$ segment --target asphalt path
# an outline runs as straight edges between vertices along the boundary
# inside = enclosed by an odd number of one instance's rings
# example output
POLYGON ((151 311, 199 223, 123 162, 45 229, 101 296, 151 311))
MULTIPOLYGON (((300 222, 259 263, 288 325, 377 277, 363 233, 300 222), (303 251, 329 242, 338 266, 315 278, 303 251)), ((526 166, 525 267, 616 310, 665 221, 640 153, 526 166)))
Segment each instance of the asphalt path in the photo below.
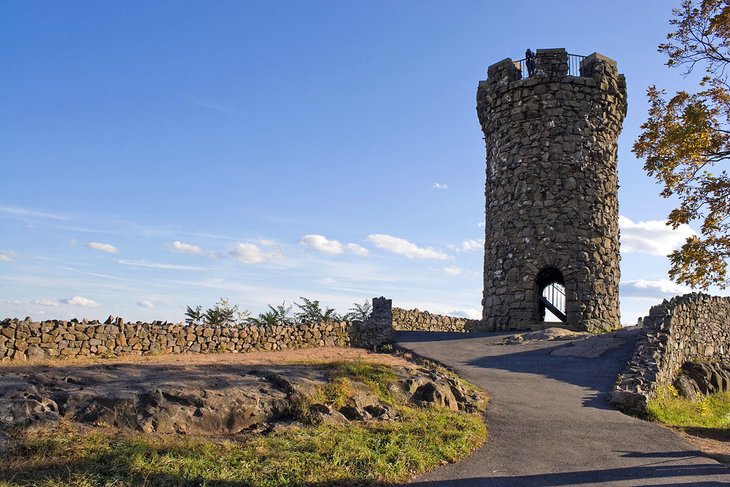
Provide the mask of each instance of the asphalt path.
POLYGON ((608 392, 633 351, 637 333, 630 331, 620 333, 617 338, 595 337, 569 342, 545 341, 514 345, 498 345, 506 335, 414 332, 398 332, 396 341, 402 347, 445 364, 489 393, 491 398, 486 418, 490 434, 486 445, 461 462, 444 466, 415 479, 410 485, 421 486, 601 486, 688 485, 707 486, 730 485, 730 469, 702 454, 667 428, 622 414, 607 402, 608 392), (568 354, 588 344, 595 350, 609 349, 597 357, 573 356, 568 354), (608 347, 602 346, 601 340, 612 340, 608 347))

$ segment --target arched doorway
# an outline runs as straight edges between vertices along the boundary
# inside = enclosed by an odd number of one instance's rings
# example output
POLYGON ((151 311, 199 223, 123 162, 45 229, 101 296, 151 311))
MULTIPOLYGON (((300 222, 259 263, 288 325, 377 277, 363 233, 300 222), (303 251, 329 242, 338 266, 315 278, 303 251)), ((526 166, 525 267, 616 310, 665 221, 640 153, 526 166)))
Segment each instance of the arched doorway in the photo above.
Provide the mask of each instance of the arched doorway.
POLYGON ((565 283, 562 273, 554 267, 547 267, 538 273, 536 281, 538 289, 540 320, 545 322, 547 312, 562 322, 566 322, 566 312, 565 283))

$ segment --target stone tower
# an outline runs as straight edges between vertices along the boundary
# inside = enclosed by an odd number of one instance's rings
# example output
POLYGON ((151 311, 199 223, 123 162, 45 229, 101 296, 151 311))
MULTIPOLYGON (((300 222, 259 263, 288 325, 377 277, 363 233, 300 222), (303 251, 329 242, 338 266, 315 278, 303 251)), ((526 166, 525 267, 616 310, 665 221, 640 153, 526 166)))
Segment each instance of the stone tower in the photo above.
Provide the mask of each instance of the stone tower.
POLYGON ((615 61, 596 53, 586 57, 570 55, 563 49, 537 50, 530 73, 524 61, 503 60, 489 67, 487 80, 479 83, 477 94, 477 112, 486 142, 486 212, 483 311, 484 326, 490 330, 510 329, 539 326, 548 310, 567 324, 582 330, 599 331, 620 327, 619 304, 619 256, 617 140, 627 108, 625 77, 618 73, 615 61))

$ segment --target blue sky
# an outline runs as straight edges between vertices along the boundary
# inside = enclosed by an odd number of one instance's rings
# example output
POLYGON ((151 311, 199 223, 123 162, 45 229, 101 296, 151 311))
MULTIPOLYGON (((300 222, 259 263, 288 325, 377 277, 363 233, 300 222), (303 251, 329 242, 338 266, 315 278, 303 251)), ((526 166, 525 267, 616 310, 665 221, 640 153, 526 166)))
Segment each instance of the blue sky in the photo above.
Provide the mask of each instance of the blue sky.
POLYGON ((354 302, 384 294, 399 306, 475 317, 480 311, 483 225, 484 145, 475 112, 475 90, 489 65, 507 57, 520 58, 526 49, 561 47, 583 56, 595 51, 616 59, 629 87, 629 111, 619 143, 620 208, 622 232, 622 322, 632 323, 662 299, 687 290, 668 281, 666 256, 692 229, 670 232, 662 223, 671 207, 629 150, 646 115, 645 88, 653 82, 672 91, 692 83, 667 69, 655 46, 667 35, 673 1, 657 0, 600 2, 480 1, 292 1, 0 1, 0 168, 0 316, 54 318, 122 316, 129 320, 181 320, 186 305, 210 306, 223 296, 257 314, 272 304, 309 297, 344 312, 354 302))

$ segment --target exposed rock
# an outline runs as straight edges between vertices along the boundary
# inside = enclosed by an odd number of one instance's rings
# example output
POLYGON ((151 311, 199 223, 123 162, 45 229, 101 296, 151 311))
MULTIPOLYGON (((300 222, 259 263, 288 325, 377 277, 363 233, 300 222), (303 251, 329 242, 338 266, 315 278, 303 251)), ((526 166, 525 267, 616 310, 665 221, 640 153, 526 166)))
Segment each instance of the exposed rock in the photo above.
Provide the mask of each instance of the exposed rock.
POLYGON ((339 412, 349 420, 366 420, 372 418, 369 408, 380 405, 380 400, 363 385, 354 385, 356 390, 347 400, 344 406, 339 409, 339 412))
MULTIPOLYGON (((386 421, 397 419, 390 405, 383 402, 367 384, 352 379, 348 384, 350 391, 342 407, 335 409, 332 404, 321 403, 309 404, 309 397, 321 397, 321 391, 331 379, 331 369, 326 365, 302 365, 250 367, 242 365, 177 366, 154 364, 145 365, 116 363, 41 368, 32 366, 0 369, 0 430, 43 421, 67 420, 94 425, 106 425, 143 432, 207 435, 225 435, 269 429, 277 424, 303 420, 333 424, 373 420, 386 421), (304 404, 309 410, 301 411, 304 404)), ((481 396, 468 390, 455 378, 422 366, 392 368, 399 378, 391 386, 391 393, 398 403, 410 402, 423 406, 439 406, 457 410, 474 411, 480 407, 481 396)))
POLYGON ((518 344, 542 341, 571 340, 588 336, 588 332, 578 332, 558 327, 551 327, 545 329, 532 332, 516 334, 506 337, 502 342, 502 344, 518 344))
POLYGON ((683 364, 677 377, 673 383, 681 395, 692 398, 698 394, 702 394, 706 395, 730 390, 730 364, 722 363, 699 363, 687 362, 683 364))
POLYGON ((551 355, 558 356, 571 356, 585 358, 595 358, 600 356, 609 350, 616 348, 624 344, 626 341, 623 335, 632 333, 632 330, 621 330, 621 331, 588 337, 574 341, 565 346, 557 348, 551 352, 551 355))

